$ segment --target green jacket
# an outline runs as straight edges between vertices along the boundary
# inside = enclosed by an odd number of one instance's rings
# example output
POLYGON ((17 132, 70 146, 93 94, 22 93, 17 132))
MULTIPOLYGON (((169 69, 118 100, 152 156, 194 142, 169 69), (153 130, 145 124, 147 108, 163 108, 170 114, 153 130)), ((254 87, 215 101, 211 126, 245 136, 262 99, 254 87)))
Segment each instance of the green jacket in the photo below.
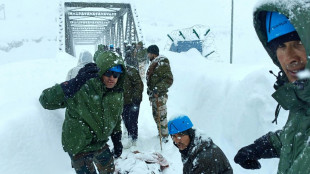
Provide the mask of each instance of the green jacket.
MULTIPOLYGON (((278 89, 272 96, 285 110, 289 110, 289 117, 284 127, 280 131, 268 133, 270 142, 280 155, 280 159, 278 167, 278 174, 306 174, 310 173, 310 96, 310 87, 309 80, 303 84, 303 88, 288 82, 278 89)), ((281 69, 280 65, 275 54, 267 47, 265 21, 266 11, 277 11, 287 16, 296 29, 306 50, 308 56, 310 52, 310 1, 306 2, 305 0, 296 1, 278 0, 274 0, 260 5, 255 9, 254 16, 254 26, 258 36, 263 45, 275 64, 281 69)), ((306 67, 309 69, 309 60, 306 67)))
POLYGON ((170 64, 168 58, 160 55, 159 56, 152 60, 150 65, 147 71, 146 80, 147 78, 148 94, 151 91, 157 90, 159 96, 167 95, 168 89, 173 83, 173 75, 171 71, 170 64))
POLYGON ((95 63, 97 58, 101 53, 102 53, 106 51, 104 47, 104 45, 100 44, 99 46, 98 44, 98 49, 94 54, 93 59, 95 63))
POLYGON ((136 57, 139 63, 145 61, 147 61, 148 57, 147 59, 147 54, 148 54, 146 49, 145 48, 141 48, 138 50, 137 48, 135 51, 135 59, 136 57))
POLYGON ((143 83, 139 74, 139 71, 135 68, 131 66, 127 65, 126 64, 127 73, 124 84, 124 103, 125 105, 134 103, 134 101, 136 105, 138 101, 140 103, 142 100, 143 86, 144 88, 143 83))
POLYGON ((83 152, 95 151, 101 149, 106 143, 110 135, 121 131, 121 116, 123 108, 123 86, 124 76, 126 73, 122 59, 111 52, 107 52, 100 55, 97 60, 96 63, 100 70, 98 74, 100 77, 89 79, 72 98, 65 98, 63 91, 60 85, 58 84, 50 88, 44 90, 41 95, 39 101, 44 108, 52 110, 60 108, 66 108, 66 112, 62 130, 62 143, 64 151, 74 155, 83 152), (120 76, 116 85, 113 89, 107 89, 101 79, 104 72, 110 68, 119 64, 123 65, 124 73, 120 76))
POLYGON ((195 134, 193 139, 190 143, 186 150, 180 151, 183 164, 183 174, 233 174, 233 170, 227 158, 221 149, 216 145, 213 142, 210 138, 205 138, 197 133, 195 130, 195 134))

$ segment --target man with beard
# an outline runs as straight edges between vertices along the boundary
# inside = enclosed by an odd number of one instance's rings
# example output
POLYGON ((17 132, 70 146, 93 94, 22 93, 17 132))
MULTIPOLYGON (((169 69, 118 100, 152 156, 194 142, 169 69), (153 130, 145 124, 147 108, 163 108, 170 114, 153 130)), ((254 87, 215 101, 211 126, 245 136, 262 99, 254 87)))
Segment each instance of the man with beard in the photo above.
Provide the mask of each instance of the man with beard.
POLYGON ((166 105, 168 98, 168 88, 172 85, 173 81, 173 76, 171 71, 169 59, 163 55, 159 55, 159 49, 156 45, 152 45, 147 48, 148 56, 151 62, 146 75, 147 84, 148 88, 147 89, 147 93, 152 106, 153 117, 157 125, 158 130, 160 137, 164 143, 168 142, 167 116, 167 109, 166 105))

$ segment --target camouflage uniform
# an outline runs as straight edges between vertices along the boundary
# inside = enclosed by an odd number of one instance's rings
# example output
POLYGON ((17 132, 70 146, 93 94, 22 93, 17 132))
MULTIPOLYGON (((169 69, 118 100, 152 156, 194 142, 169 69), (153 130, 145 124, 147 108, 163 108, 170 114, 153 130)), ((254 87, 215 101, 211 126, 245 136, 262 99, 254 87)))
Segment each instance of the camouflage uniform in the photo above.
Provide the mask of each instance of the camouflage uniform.
POLYGON ((160 55, 153 60, 152 61, 147 72, 147 85, 148 87, 147 92, 152 105, 153 115, 155 122, 158 123, 158 115, 160 115, 161 134, 164 138, 168 136, 167 121, 167 109, 166 105, 168 97, 167 92, 168 94, 168 88, 172 85, 173 81, 173 76, 171 70, 169 60, 165 57, 160 55), (156 93, 158 94, 158 98, 153 95, 156 93), (157 111, 158 108, 159 114, 157 111))
MULTIPOLYGON (((161 133, 163 137, 167 137, 168 135, 167 118, 167 109, 166 105, 168 97, 168 95, 166 94, 163 96, 161 96, 157 98, 155 97, 150 97, 150 100, 152 104, 152 109, 153 117, 158 127, 158 114, 160 114, 160 119, 161 133)), ((158 129, 159 131, 159 128, 158 129)))

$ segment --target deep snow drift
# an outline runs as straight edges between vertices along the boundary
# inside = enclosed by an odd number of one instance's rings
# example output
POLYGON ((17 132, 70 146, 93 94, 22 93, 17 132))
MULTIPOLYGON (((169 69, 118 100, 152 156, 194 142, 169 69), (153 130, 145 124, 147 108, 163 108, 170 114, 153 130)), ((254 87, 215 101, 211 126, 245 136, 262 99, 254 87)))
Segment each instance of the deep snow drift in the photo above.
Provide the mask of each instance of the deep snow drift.
MULTIPOLYGON (((250 174, 276 174, 278 160, 261 160, 262 166, 260 170, 245 170, 233 162, 233 158, 238 149, 253 142, 257 138, 270 131, 283 127, 288 112, 281 110, 278 125, 272 124, 276 102, 272 99, 273 85, 275 78, 267 72, 271 69, 277 73, 276 68, 261 46, 252 26, 252 8, 255 1, 248 2, 240 1, 235 2, 235 25, 234 64, 229 64, 230 10, 230 2, 224 0, 212 1, 199 0, 193 1, 162 0, 146 1, 131 0, 137 10, 146 45, 158 44, 162 54, 169 58, 174 76, 174 85, 169 89, 168 110, 168 119, 173 115, 180 113, 188 115, 192 120, 194 126, 207 134, 226 154, 233 168, 235 173, 250 174), (213 32, 219 59, 208 60, 201 56, 194 48, 185 53, 173 53, 162 49, 169 41, 166 34, 176 29, 190 27, 196 24, 202 24, 210 27, 213 32), (188 13, 179 13, 185 9, 188 13)), ((65 80, 68 70, 77 65, 77 59, 58 51, 58 2, 54 2, 39 0, 28 1, 24 0, 16 2, 5 0, 6 10, 6 20, 0 21, 1 32, 0 39, 0 48, 9 48, 9 50, 0 49, 0 157, 0 167, 1 173, 17 174, 36 174, 75 173, 71 167, 69 156, 61 149, 61 128, 64 117, 64 109, 51 111, 43 109, 37 101, 43 89, 65 80), (18 42, 23 44, 11 44, 18 42)), ((182 165, 180 154, 171 141, 163 146, 163 151, 161 152, 155 123, 151 114, 151 108, 145 91, 141 105, 139 119, 139 137, 137 147, 124 150, 122 157, 130 156, 129 151, 139 150, 144 153, 160 152, 168 161, 171 166, 162 173, 182 173, 182 165)), ((148 166, 136 160, 136 167, 132 169, 131 161, 120 160, 116 162, 124 169, 130 170, 134 173, 145 173, 148 166)), ((124 135, 123 143, 127 141, 124 135)), ((108 2, 121 2, 115 0, 108 2)))

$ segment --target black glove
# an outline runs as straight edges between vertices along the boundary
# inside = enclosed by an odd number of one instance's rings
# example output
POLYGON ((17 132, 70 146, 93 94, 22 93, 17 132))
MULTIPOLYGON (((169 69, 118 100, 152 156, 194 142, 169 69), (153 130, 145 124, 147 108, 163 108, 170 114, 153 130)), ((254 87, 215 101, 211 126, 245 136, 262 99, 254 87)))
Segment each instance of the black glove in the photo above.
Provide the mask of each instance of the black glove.
POLYGON ((98 76, 98 73, 100 69, 97 67, 95 63, 89 63, 84 66, 84 67, 80 69, 76 77, 68 81, 61 83, 61 86, 64 92, 65 96, 65 97, 69 98, 73 96, 74 96, 75 93, 80 90, 80 89, 86 82, 86 81, 90 79, 98 76))
POLYGON ((234 159, 235 163, 236 163, 242 166, 243 168, 248 169, 260 169, 261 167, 260 163, 258 161, 259 159, 264 158, 270 158, 279 157, 279 156, 274 148, 271 144, 268 138, 268 134, 260 138, 255 141, 254 144, 241 148, 236 155, 234 159))
POLYGON ((111 137, 114 147, 112 151, 112 152, 114 156, 114 158, 117 158, 121 156, 123 147, 121 140, 122 134, 122 132, 116 132, 118 133, 113 133, 111 136, 111 137))

